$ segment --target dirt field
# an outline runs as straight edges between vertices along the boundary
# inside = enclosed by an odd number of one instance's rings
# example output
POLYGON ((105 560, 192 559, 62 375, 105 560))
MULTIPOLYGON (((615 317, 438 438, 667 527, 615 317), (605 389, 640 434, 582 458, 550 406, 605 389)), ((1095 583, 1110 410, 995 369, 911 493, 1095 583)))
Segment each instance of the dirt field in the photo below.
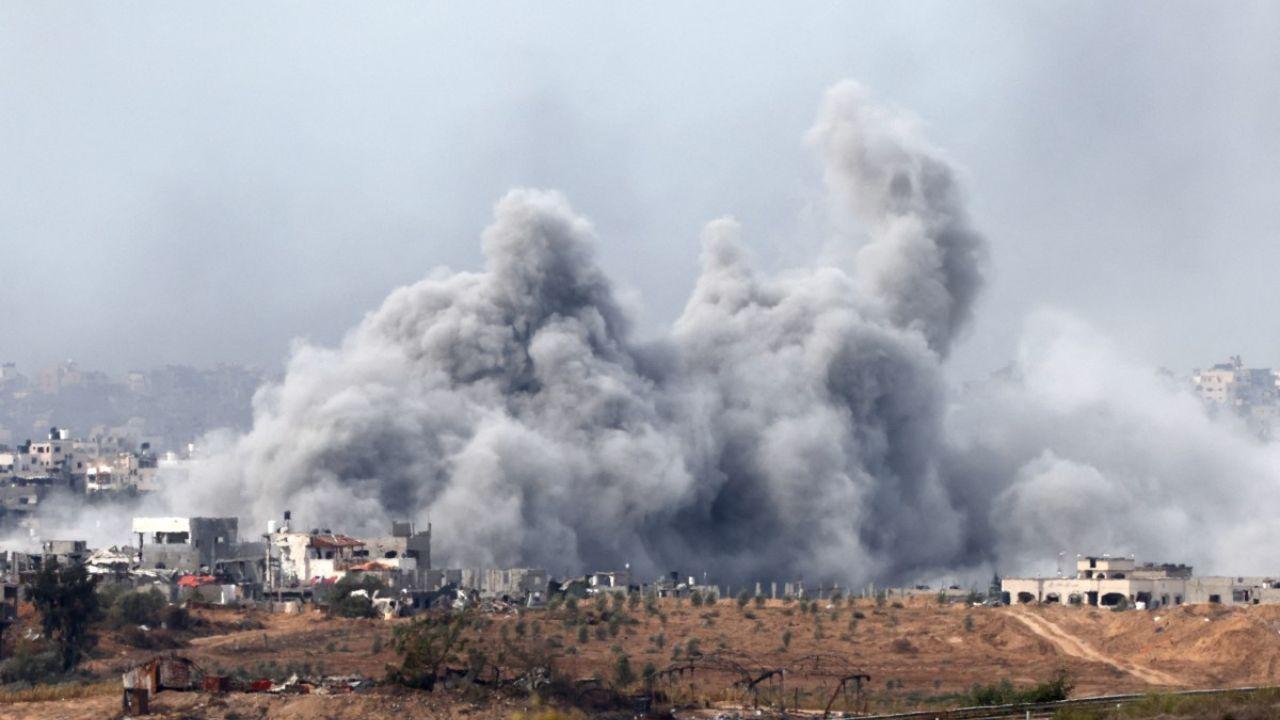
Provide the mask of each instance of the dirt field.
MULTIPOLYGON (((503 647, 537 648, 545 655, 552 655, 571 678, 613 678, 619 655, 626 654, 636 676, 650 663, 656 671, 684 665, 693 650, 691 670, 659 684, 673 697, 698 703, 733 703, 751 699, 734 681, 772 669, 787 669, 785 680, 762 683, 765 694, 786 693, 787 702, 820 709, 834 692, 837 677, 855 670, 871 676, 865 697, 870 709, 880 711, 952 704, 974 684, 1008 680, 1019 685, 1042 682, 1064 668, 1075 683, 1074 696, 1160 689, 1269 685, 1280 682, 1280 607, 1224 608, 1204 605, 1163 611, 1116 612, 1056 606, 1025 608, 966 607, 921 601, 899 608, 866 602, 819 607, 817 613, 802 613, 796 603, 741 608, 727 601, 708 608, 665 600, 653 614, 642 607, 626 609, 612 623, 589 602, 581 603, 575 619, 566 610, 488 613, 471 646, 492 660, 511 661, 503 647)), ((207 671, 282 678, 301 668, 316 674, 359 674, 379 679, 396 659, 389 642, 396 621, 338 620, 311 613, 293 616, 217 611, 199 611, 217 634, 192 639, 180 652, 207 671)), ((349 718, 391 716, 410 718, 510 717, 526 709, 527 700, 506 699, 476 706, 452 695, 445 697, 381 688, 357 695, 274 697, 244 694, 162 693, 157 707, 163 717, 260 718, 349 718)), ((98 695, 71 700, 0 704, 0 718, 119 718, 118 694, 106 683, 98 695)), ((115 637, 106 636, 86 669, 107 680, 156 652, 122 646, 115 637)))

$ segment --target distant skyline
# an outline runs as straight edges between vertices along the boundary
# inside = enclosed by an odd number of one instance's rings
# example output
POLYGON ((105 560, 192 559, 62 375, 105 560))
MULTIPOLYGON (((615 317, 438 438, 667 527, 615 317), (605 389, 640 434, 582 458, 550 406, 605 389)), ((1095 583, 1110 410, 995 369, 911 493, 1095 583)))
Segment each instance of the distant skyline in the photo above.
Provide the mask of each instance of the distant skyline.
POLYGON ((1280 4, 1157 3, 739 5, 729 13, 665 3, 618 9, 589 4, 340 6, 322 4, 118 5, 0 2, 0 306, 0 358, 32 371, 67 358, 112 373, 178 362, 203 367, 226 361, 278 372, 296 336, 331 345, 397 286, 415 281, 436 267, 479 268, 479 236, 494 202, 513 185, 558 188, 597 226, 602 264, 638 309, 640 335, 654 334, 679 314, 697 274, 698 235, 704 222, 729 213, 742 221, 745 238, 769 267, 803 265, 828 249, 826 227, 816 215, 820 169, 803 140, 825 86, 855 76, 880 98, 910 108, 960 167, 976 224, 991 240, 990 278, 973 328, 948 365, 957 378, 981 376, 1014 358, 1026 314, 1045 305, 1078 316, 1142 361, 1183 371, 1240 353, 1250 366, 1280 365, 1275 268, 1280 267, 1280 4))

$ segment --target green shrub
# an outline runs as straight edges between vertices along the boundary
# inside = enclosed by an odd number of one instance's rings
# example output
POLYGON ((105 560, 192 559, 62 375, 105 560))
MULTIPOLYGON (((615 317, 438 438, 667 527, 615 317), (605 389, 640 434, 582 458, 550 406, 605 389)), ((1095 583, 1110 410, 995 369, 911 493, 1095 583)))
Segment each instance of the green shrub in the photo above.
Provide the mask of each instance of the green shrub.
POLYGON ((192 625, 192 620, 189 612, 184 608, 174 605, 167 605, 160 613, 161 622, 165 628, 171 631, 180 631, 188 629, 192 625))
POLYGON ((25 682, 34 684, 48 681, 58 676, 62 669, 60 654, 54 649, 42 649, 27 643, 20 643, 11 657, 0 663, 0 682, 7 683, 25 682))
POLYGON ((377 593, 386 589, 385 584, 375 576, 368 575, 354 576, 348 574, 335 583, 329 608, 331 613, 342 617, 357 618, 372 618, 377 614, 370 599, 377 593), (358 596, 353 596, 352 593, 359 590, 365 590, 370 597, 358 596))
POLYGON ((636 677, 631 665, 629 657, 625 654, 620 654, 615 662, 614 671, 614 678, 616 685, 620 688, 625 688, 634 683, 636 679, 636 677))
POLYGON ((162 613, 168 604, 162 593, 154 590, 134 591, 119 594, 109 612, 109 617, 115 627, 121 627, 127 625, 139 625, 158 626, 162 621, 162 613))
POLYGON ((1016 687, 1007 679, 995 684, 985 685, 974 685, 971 689, 968 697, 970 704, 978 706, 1006 705, 1013 704, 1054 702, 1067 699, 1074 686, 1064 670, 1060 670, 1051 680, 1028 687, 1016 687))

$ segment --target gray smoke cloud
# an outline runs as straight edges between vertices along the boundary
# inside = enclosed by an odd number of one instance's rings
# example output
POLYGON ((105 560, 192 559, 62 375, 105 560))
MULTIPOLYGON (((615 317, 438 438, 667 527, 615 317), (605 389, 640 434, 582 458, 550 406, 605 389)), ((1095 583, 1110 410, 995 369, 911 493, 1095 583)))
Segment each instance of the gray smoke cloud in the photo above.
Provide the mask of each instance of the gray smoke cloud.
POLYGON ((1269 550, 1242 561, 1232 550, 1278 539, 1257 509, 1275 506, 1277 451, 1206 415, 1191 396, 1110 351, 1104 340, 1058 316, 1038 316, 1009 375, 953 394, 945 383, 944 361, 972 318, 986 260, 986 242, 969 224, 952 164, 922 139, 916 122, 848 81, 829 89, 808 139, 821 158, 834 212, 851 215, 862 239, 850 266, 820 265, 767 274, 755 267, 733 219, 714 220, 703 231, 700 276, 683 312, 666 335, 641 341, 596 259, 593 227, 556 191, 514 190, 498 202, 482 240, 485 264, 479 272, 439 271, 393 292, 334 348, 297 344, 282 381, 258 392, 250 433, 221 439, 206 461, 165 496, 174 511, 236 514, 260 523, 289 507, 304 525, 380 533, 392 517, 434 523, 437 557, 461 564, 539 564, 559 573, 630 564, 642 574, 678 569, 734 582, 799 576, 855 583, 1039 568, 1063 551, 1133 552, 1244 572, 1277 560, 1269 550))
POLYGON ((951 456, 947 462, 953 495, 965 501, 973 552, 1006 569, 1051 572, 1057 553, 1112 553, 1137 555, 1140 559, 1191 562, 1203 570, 1231 574, 1275 574, 1280 567, 1280 529, 1269 516, 1280 496, 1280 445, 1259 440, 1229 414, 1211 418, 1186 386, 1125 357, 1112 343, 1076 319, 1043 309, 1030 317, 1016 361, 1007 374, 969 389, 953 405, 947 423, 951 456))
POLYGON ((517 189, 498 202, 482 240, 485 266, 480 272, 439 272, 394 292, 335 348, 297 345, 282 381, 258 393, 253 430, 212 455, 170 498, 176 507, 218 510, 265 520, 288 507, 307 524, 377 532, 391 516, 433 522, 441 556, 474 563, 534 563, 563 571, 630 564, 641 572, 708 570, 723 579, 794 576, 859 579, 948 564, 964 541, 964 520, 947 492, 942 471, 945 388, 939 363, 970 316, 981 282, 984 242, 967 224, 950 165, 921 139, 903 112, 874 104, 860 86, 845 82, 829 90, 809 139, 822 157, 830 190, 867 230, 856 269, 823 266, 765 275, 754 269, 732 219, 711 222, 703 233, 702 272, 687 306, 667 337, 641 342, 631 336, 628 317, 595 260, 593 227, 557 192, 517 189))

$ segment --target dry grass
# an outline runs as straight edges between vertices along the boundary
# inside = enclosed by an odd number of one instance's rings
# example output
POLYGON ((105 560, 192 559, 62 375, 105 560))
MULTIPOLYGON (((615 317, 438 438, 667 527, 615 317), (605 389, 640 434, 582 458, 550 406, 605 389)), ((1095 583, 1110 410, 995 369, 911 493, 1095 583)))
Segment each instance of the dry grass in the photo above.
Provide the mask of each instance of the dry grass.
POLYGON ((6 704, 28 702, 41 702, 76 699, 114 694, 120 692, 120 681, 118 679, 91 683, 70 683, 51 685, 40 685, 20 690, 0 691, 0 704, 6 704))

